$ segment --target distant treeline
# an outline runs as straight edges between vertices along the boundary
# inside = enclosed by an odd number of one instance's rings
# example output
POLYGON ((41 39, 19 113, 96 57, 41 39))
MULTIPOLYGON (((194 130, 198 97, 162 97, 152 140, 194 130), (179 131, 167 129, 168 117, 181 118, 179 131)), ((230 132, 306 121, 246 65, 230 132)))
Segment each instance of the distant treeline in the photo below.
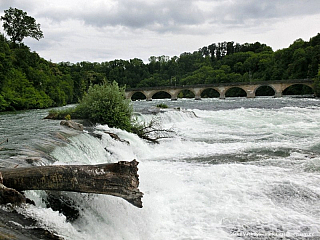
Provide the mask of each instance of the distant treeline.
POLYGON ((0 111, 16 110, 36 108, 44 108, 78 102, 91 85, 100 84, 107 81, 111 82, 116 81, 120 85, 128 88, 179 85, 204 84, 227 82, 240 82, 314 78, 317 93, 320 97, 319 71, 320 57, 320 33, 309 41, 297 40, 287 48, 275 51, 270 47, 260 42, 240 44, 232 42, 225 42, 209 45, 191 53, 186 52, 174 57, 160 56, 153 56, 149 58, 149 63, 145 63, 140 59, 135 58, 130 60, 115 60, 101 63, 91 62, 70 63, 70 62, 53 63, 42 58, 35 52, 31 52, 29 48, 23 44, 16 44, 9 41, 4 36, 0 34, 0 111))

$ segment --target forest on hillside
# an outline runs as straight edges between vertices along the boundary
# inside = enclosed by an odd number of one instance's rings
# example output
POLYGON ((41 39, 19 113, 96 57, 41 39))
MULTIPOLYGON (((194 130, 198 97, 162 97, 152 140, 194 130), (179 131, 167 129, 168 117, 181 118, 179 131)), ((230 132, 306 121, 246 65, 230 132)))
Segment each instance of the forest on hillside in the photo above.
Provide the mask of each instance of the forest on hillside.
POLYGON ((144 63, 141 59, 136 58, 128 60, 117 60, 102 62, 82 62, 74 63, 66 62, 54 63, 41 58, 38 54, 22 43, 17 44, 7 39, 4 35, 0 35, 0 111, 6 111, 61 106, 72 103, 77 103, 83 96, 91 85, 116 81, 119 85, 127 88, 184 85, 219 83, 236 82, 246 82, 311 78, 315 80, 316 96, 320 96, 319 72, 320 56, 320 33, 307 41, 298 38, 287 48, 275 51, 270 47, 259 42, 242 44, 231 42, 214 43, 200 48, 192 53, 186 52, 174 57, 162 56, 151 56, 148 63, 144 63))

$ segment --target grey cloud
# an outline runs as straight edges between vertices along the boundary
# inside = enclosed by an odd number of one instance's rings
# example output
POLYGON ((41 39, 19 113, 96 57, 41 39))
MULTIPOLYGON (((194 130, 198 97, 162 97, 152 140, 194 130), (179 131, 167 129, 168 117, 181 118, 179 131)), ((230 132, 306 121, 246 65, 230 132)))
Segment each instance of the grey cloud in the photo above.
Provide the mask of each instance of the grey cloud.
POLYGON ((84 15, 84 19, 85 23, 95 26, 116 26, 120 25, 128 28, 139 29, 143 28, 152 31, 162 32, 165 31, 175 31, 183 26, 199 24, 203 23, 203 15, 191 1, 184 1, 186 2, 182 5, 175 3, 146 4, 142 2, 137 3, 131 2, 120 5, 114 12, 104 12, 97 14, 88 12, 88 13, 84 15))
MULTIPOLYGON (((178 0, 174 1, 170 0, 155 1, 139 0, 96 1, 92 0, 91 2, 85 2, 85 5, 81 5, 81 1, 77 2, 75 7, 66 8, 58 4, 57 8, 54 4, 47 8, 37 9, 37 5, 33 5, 37 17, 43 17, 57 22, 61 22, 70 19, 75 19, 80 21, 87 25, 99 28, 120 26, 129 29, 143 29, 156 32, 173 32, 178 33, 186 32, 192 29, 196 26, 208 25, 221 28, 228 27, 246 27, 250 25, 258 26, 266 23, 271 23, 287 17, 299 17, 304 15, 317 14, 320 7, 320 1, 318 0, 246 0, 178 0), (202 3, 206 3, 206 8, 201 7, 202 3)), ((20 2, 20 5, 28 5, 21 0, 9 0, 10 3, 20 2)))
POLYGON ((0 14, 11 6, 24 10, 40 24, 45 36, 40 42, 28 37, 25 42, 34 50, 38 51, 43 57, 57 61, 68 61, 75 62, 84 60, 95 61, 102 61, 108 59, 136 57, 146 59, 150 56, 159 54, 175 55, 185 51, 191 51, 208 44, 226 40, 232 40, 237 42, 256 41, 264 42, 276 48, 288 46, 296 37, 308 37, 316 33, 318 17, 312 17, 313 14, 319 14, 320 0, 174 0, 57 0, 53 1, 33 0, 0 0, 0 14), (290 22, 294 24, 303 24, 296 32, 288 28, 294 28, 290 22), (281 32, 283 40, 281 41, 272 39, 281 32), (314 19, 309 25, 306 19, 314 19), (303 29, 309 30, 303 33, 303 29), (308 28, 303 27, 308 24, 308 28), (283 30, 284 25, 287 29, 283 30))
POLYGON ((8 9, 11 7, 20 9, 27 12, 28 14, 29 15, 31 14, 28 12, 33 12, 31 11, 37 7, 37 6, 34 2, 30 1, 14 0, 0 0, 0 14, 2 14, 4 10, 8 9))
POLYGON ((317 14, 319 13, 320 5, 320 0, 299 0, 295 1, 289 0, 258 0, 260 1, 252 0, 248 0, 246 1, 226 1, 226 5, 224 2, 220 2, 222 11, 219 12, 220 22, 227 21, 231 19, 235 22, 244 23, 249 20, 253 19, 260 20, 270 20, 281 19, 289 17, 300 17, 298 16, 317 14))
POLYGON ((3 10, 10 8, 8 7, 14 7, 16 5, 16 1, 14 0, 4 0, 0 1, 0 10, 4 9, 3 10))
POLYGON ((151 3, 140 1, 118 1, 118 6, 110 10, 106 7, 94 11, 91 9, 82 9, 81 11, 75 12, 71 10, 53 10, 49 9, 42 13, 42 17, 46 17, 56 21, 61 21, 72 18, 84 21, 85 24, 97 27, 116 26, 122 26, 135 29, 144 28, 151 30, 161 31, 165 29, 173 29, 179 26, 201 24, 204 20, 203 14, 197 7, 194 1, 188 0, 183 1, 163 1, 155 3, 151 3))

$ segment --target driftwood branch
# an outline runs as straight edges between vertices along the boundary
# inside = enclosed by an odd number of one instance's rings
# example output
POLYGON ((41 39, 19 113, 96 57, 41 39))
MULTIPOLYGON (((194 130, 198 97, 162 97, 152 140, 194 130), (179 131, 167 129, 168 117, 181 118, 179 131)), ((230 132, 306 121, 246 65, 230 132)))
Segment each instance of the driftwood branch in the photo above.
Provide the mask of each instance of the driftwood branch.
POLYGON ((58 165, 10 169, 1 169, 3 179, 3 183, 6 187, 14 189, 18 191, 29 190, 45 190, 68 191, 87 193, 105 194, 120 197, 126 200, 135 206, 141 208, 142 204, 141 198, 144 195, 138 190, 139 182, 137 171, 138 162, 134 160, 130 162, 122 161, 117 163, 93 165, 58 165))
POLYGON ((106 131, 102 131, 107 134, 113 139, 117 141, 123 142, 129 145, 130 145, 130 142, 126 140, 122 139, 116 134, 111 132, 106 131))
POLYGON ((174 133, 176 133, 172 130, 170 129, 162 129, 160 125, 159 126, 159 122, 154 119, 153 119, 146 125, 144 125, 136 130, 136 134, 141 138, 153 143, 159 143, 158 139, 171 138, 174 133))
MULTIPOLYGON (((2 145, 4 143, 10 141, 7 139, 5 140, 1 142, 0 141, 0 145, 2 145)), ((2 148, 0 146, 0 148, 1 150, 2 148)))
POLYGON ((3 143, 10 141, 7 139, 5 140, 1 142, 0 143, 1 146, 3 143))

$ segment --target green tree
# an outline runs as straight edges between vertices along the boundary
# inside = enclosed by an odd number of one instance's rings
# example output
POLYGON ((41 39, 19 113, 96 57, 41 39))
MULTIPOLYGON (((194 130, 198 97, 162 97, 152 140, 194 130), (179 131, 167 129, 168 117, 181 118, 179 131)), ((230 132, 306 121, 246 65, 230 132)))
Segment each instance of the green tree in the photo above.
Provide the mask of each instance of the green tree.
POLYGON ((0 95, 0 111, 2 111, 6 110, 9 105, 1 94, 0 95))
POLYGON ((14 43, 21 43, 24 38, 27 37, 31 37, 36 39, 37 40, 41 40, 39 39, 43 38, 43 34, 41 30, 40 29, 40 24, 37 24, 35 19, 32 17, 27 15, 27 12, 25 12, 19 9, 10 7, 9 9, 4 11, 5 15, 0 18, 3 22, 3 27, 7 34, 11 37, 11 41, 14 43))

